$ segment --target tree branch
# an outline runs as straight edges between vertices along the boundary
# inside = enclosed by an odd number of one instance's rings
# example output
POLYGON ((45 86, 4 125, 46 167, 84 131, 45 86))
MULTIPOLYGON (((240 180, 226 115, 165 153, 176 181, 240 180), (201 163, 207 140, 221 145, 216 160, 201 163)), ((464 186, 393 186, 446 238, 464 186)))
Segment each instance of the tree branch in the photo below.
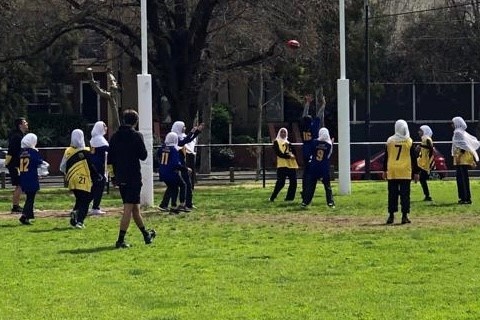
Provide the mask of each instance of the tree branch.
POLYGON ((254 57, 245 60, 232 63, 224 66, 220 66, 216 68, 217 70, 222 71, 229 71, 235 69, 241 68, 260 63, 271 57, 273 57, 275 53, 275 48, 277 47, 278 43, 274 42, 269 48, 268 50, 254 57))

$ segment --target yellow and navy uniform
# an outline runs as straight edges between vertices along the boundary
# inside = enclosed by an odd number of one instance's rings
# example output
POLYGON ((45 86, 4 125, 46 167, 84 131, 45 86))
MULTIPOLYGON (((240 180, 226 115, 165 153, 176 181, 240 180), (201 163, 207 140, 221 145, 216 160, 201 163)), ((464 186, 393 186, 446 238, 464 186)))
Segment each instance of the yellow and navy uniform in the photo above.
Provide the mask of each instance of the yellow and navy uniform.
POLYGON ((79 149, 71 147, 68 147, 65 152, 64 156, 66 160, 66 168, 65 179, 67 182, 69 190, 80 190, 88 192, 91 192, 92 185, 91 170, 88 160, 90 150, 89 148, 79 149))
POLYGON ((455 148, 453 154, 453 160, 454 166, 466 165, 472 167, 476 167, 476 162, 473 153, 459 148, 455 148))
POLYGON ((275 140, 273 145, 275 153, 276 153, 277 157, 277 168, 284 168, 282 167, 293 169, 298 169, 298 165, 295 159, 290 156, 291 152, 290 145, 288 142, 280 140, 275 140))
POLYGON ((413 143, 411 138, 399 141, 387 141, 385 152, 384 165, 384 169, 387 173, 387 180, 411 180, 412 176, 412 173, 418 173, 418 167, 415 154, 412 145, 413 143))
POLYGON ((424 136, 420 145, 420 152, 417 159, 417 163, 419 168, 429 173, 432 168, 433 168, 434 164, 433 142, 431 138, 427 136, 424 136))

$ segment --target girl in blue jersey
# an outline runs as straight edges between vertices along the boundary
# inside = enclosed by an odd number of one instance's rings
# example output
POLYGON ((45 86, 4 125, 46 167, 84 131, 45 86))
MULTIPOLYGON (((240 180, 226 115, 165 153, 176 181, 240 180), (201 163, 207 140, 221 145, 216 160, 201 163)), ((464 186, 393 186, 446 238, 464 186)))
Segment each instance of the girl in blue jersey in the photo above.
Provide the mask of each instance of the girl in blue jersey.
POLYGON ((100 205, 106 181, 105 167, 106 161, 109 145, 108 141, 104 137, 107 132, 107 128, 106 124, 102 121, 95 122, 95 124, 91 132, 92 137, 90 141, 91 160, 97 171, 99 175, 99 179, 93 181, 91 192, 93 198, 91 214, 96 215, 106 213, 100 209, 100 205))
POLYGON ((188 172, 188 168, 183 164, 181 163, 178 144, 178 137, 176 133, 170 131, 165 138, 165 145, 158 150, 160 180, 164 182, 167 186, 161 203, 159 207, 162 211, 166 211, 165 208, 168 208, 168 203, 171 197, 173 203, 179 196, 180 204, 177 208, 172 208, 173 212, 177 213, 181 211, 185 211, 185 207, 186 193, 185 189, 186 185, 179 172, 188 172))
POLYGON ((21 149, 19 170, 20 176, 20 185, 22 190, 26 195, 25 203, 23 209, 22 214, 19 220, 21 224, 27 225, 31 224, 29 220, 34 219, 34 213, 33 211, 35 198, 36 194, 40 188, 37 168, 42 164, 43 161, 37 149, 35 148, 37 143, 37 135, 29 133, 23 137, 21 141, 21 149))
POLYGON ((306 175, 308 171, 309 158, 313 151, 314 147, 314 143, 318 136, 319 129, 323 127, 324 117, 324 112, 326 103, 324 95, 322 97, 321 104, 317 113, 315 117, 313 117, 309 114, 310 106, 313 101, 313 97, 310 95, 305 96, 305 103, 303 112, 302 116, 302 120, 300 124, 301 137, 302 141, 302 151, 304 168, 303 172, 302 181, 302 194, 305 189, 305 185, 306 175))
MULTIPOLYGON (((187 154, 186 144, 188 144, 195 140, 196 137, 200 134, 204 127, 203 123, 197 126, 193 127, 191 131, 186 135, 186 127, 184 121, 177 121, 173 123, 171 131, 172 132, 177 134, 178 140, 179 151, 180 161, 183 166, 186 166, 186 152, 187 154)), ((190 169, 187 171, 181 171, 181 176, 185 184, 185 192, 186 196, 185 205, 181 211, 189 212, 193 207, 193 195, 192 182, 190 174, 192 170, 190 169)), ((176 198, 171 197, 172 202, 172 206, 176 207, 176 198)), ((164 207, 159 208, 164 211, 166 210, 164 207)), ((169 197, 168 192, 164 197, 169 197)), ((165 204, 168 205, 168 200, 165 204)))
POLYGON ((312 142, 312 151, 309 157, 306 175, 305 178, 305 187, 302 196, 303 201, 301 205, 304 208, 310 204, 313 198, 315 192, 317 181, 321 179, 324 186, 326 196, 327 204, 331 209, 335 207, 330 181, 330 159, 332 152, 332 141, 327 128, 321 128, 318 133, 318 138, 312 142))

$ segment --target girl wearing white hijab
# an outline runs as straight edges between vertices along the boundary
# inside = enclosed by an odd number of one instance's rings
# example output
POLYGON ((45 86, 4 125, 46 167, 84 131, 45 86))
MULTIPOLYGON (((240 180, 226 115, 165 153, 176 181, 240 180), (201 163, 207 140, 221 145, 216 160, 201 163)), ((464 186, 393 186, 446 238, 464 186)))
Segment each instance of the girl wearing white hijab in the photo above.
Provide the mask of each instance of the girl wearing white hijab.
POLYGON ((20 156, 19 168, 20 176, 20 185, 22 190, 26 195, 25 203, 23 207, 22 214, 19 220, 21 224, 27 225, 31 224, 29 220, 34 219, 34 210, 33 212, 35 198, 36 194, 40 188, 38 174, 38 167, 41 166, 43 161, 36 147, 37 141, 37 136, 32 133, 28 133, 21 139, 21 146, 22 150, 20 156))
POLYGON ((160 148, 158 152, 158 159, 160 160, 159 171, 160 180, 164 182, 167 186, 163 197, 159 207, 161 211, 171 211, 174 213, 178 213, 181 211, 185 211, 185 199, 186 195, 185 188, 185 183, 181 177, 179 172, 188 170, 186 166, 182 165, 180 161, 178 142, 178 137, 176 133, 170 131, 165 138, 165 145, 160 148), (178 196, 180 200, 180 205, 177 207, 167 208, 171 198, 173 203, 176 203, 178 196))
POLYGON ((454 117, 452 120, 452 125, 454 129, 454 132, 452 140, 452 153, 454 165, 456 168, 456 178, 458 195, 459 199, 458 204, 472 204, 471 198, 468 168, 476 168, 476 162, 480 160, 476 150, 480 147, 480 142, 473 136, 466 132, 467 125, 463 118, 459 117, 454 117))
POLYGON ((70 147, 66 149, 59 169, 65 174, 65 179, 67 183, 69 190, 73 191, 75 198, 75 204, 70 216, 70 224, 74 227, 80 229, 84 229, 84 220, 87 216, 89 204, 92 199, 91 195, 92 181, 92 176, 98 180, 99 176, 91 162, 91 158, 90 149, 85 146, 85 143, 83 131, 79 129, 72 130, 70 147))
POLYGON ((386 224, 393 224, 394 220, 394 213, 398 211, 398 198, 400 198, 402 217, 401 224, 411 223, 408 217, 410 210, 410 185, 413 173, 416 183, 419 179, 416 155, 412 144, 407 123, 403 120, 397 120, 395 124, 395 134, 388 138, 385 149, 383 178, 388 180, 388 211, 389 215, 386 224))
POLYGON ((430 172, 434 165, 434 160, 433 139, 432 141, 433 132, 428 125, 422 125, 419 130, 418 133, 421 138, 421 143, 418 147, 419 151, 417 159, 417 163, 420 171, 419 178, 420 183, 424 194, 424 201, 432 201, 432 198, 430 196, 429 190, 427 182, 430 172))
POLYGON ((106 162, 109 145, 108 141, 104 137, 107 133, 108 128, 103 121, 99 121, 95 123, 95 124, 91 132, 91 138, 90 142, 91 152, 91 158, 92 162, 101 178, 96 181, 94 179, 91 192, 93 198, 91 214, 98 215, 106 213, 100 209, 100 205, 103 194, 104 188, 107 180, 105 166, 106 168, 106 162))
MULTIPOLYGON (((195 140, 195 139, 201 132, 203 128, 203 123, 198 126, 193 127, 191 131, 187 134, 185 133, 186 129, 185 123, 182 121, 177 121, 173 123, 171 131, 177 134, 178 138, 178 145, 180 148, 180 160, 182 165, 186 166, 186 155, 187 151, 185 145, 195 140)), ((185 206, 183 211, 188 212, 193 208, 193 192, 191 176, 192 169, 191 168, 187 171, 182 171, 181 175, 186 185, 186 199, 185 206)), ((176 203, 172 202, 172 206, 176 207, 176 203)))
POLYGON ((302 208, 306 208, 311 202, 314 196, 316 185, 318 180, 321 179, 324 186, 327 205, 331 208, 335 208, 334 200, 330 182, 330 159, 333 147, 333 142, 330 136, 328 128, 319 128, 318 134, 318 138, 313 142, 311 154, 309 156, 308 164, 306 167, 305 185, 302 194, 302 208))
POLYGON ((282 128, 278 131, 276 139, 273 143, 273 148, 277 157, 277 180, 273 191, 269 199, 272 203, 276 198, 281 190, 285 185, 286 178, 289 178, 289 185, 285 201, 294 201, 297 185, 296 169, 298 169, 298 165, 296 161, 295 156, 292 152, 288 138, 288 131, 286 128, 282 128))

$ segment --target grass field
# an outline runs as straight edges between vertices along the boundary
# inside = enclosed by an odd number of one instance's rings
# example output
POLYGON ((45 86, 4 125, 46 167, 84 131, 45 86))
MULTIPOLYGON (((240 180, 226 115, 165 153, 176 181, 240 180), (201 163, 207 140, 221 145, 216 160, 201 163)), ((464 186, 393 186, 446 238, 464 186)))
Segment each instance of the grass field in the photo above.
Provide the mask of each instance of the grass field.
MULTIPOLYGON (((103 207, 109 207, 109 214, 102 217, 88 217, 85 230, 70 229, 66 215, 74 199, 63 189, 41 190, 36 205, 38 217, 33 226, 23 226, 9 213, 11 190, 0 190, 0 241, 1 245, 0 272, 0 319, 272 319, 480 319, 480 264, 479 260, 480 228, 480 181, 472 181, 473 206, 457 206, 455 181, 435 181, 430 183, 433 203, 423 202, 419 185, 412 185, 412 224, 385 226, 386 210, 386 183, 378 182, 353 184, 352 196, 336 196, 336 209, 326 207, 322 187, 308 210, 300 210, 299 203, 267 202, 272 185, 264 189, 255 184, 218 187, 198 187, 195 194, 196 210, 186 215, 170 216, 149 208, 145 213, 147 225, 156 229, 158 236, 152 246, 143 245, 139 231, 132 225, 126 238, 134 247, 125 250, 113 249, 118 230, 120 203, 116 190, 104 198, 103 207)), ((162 190, 156 190, 157 202, 162 190)))

